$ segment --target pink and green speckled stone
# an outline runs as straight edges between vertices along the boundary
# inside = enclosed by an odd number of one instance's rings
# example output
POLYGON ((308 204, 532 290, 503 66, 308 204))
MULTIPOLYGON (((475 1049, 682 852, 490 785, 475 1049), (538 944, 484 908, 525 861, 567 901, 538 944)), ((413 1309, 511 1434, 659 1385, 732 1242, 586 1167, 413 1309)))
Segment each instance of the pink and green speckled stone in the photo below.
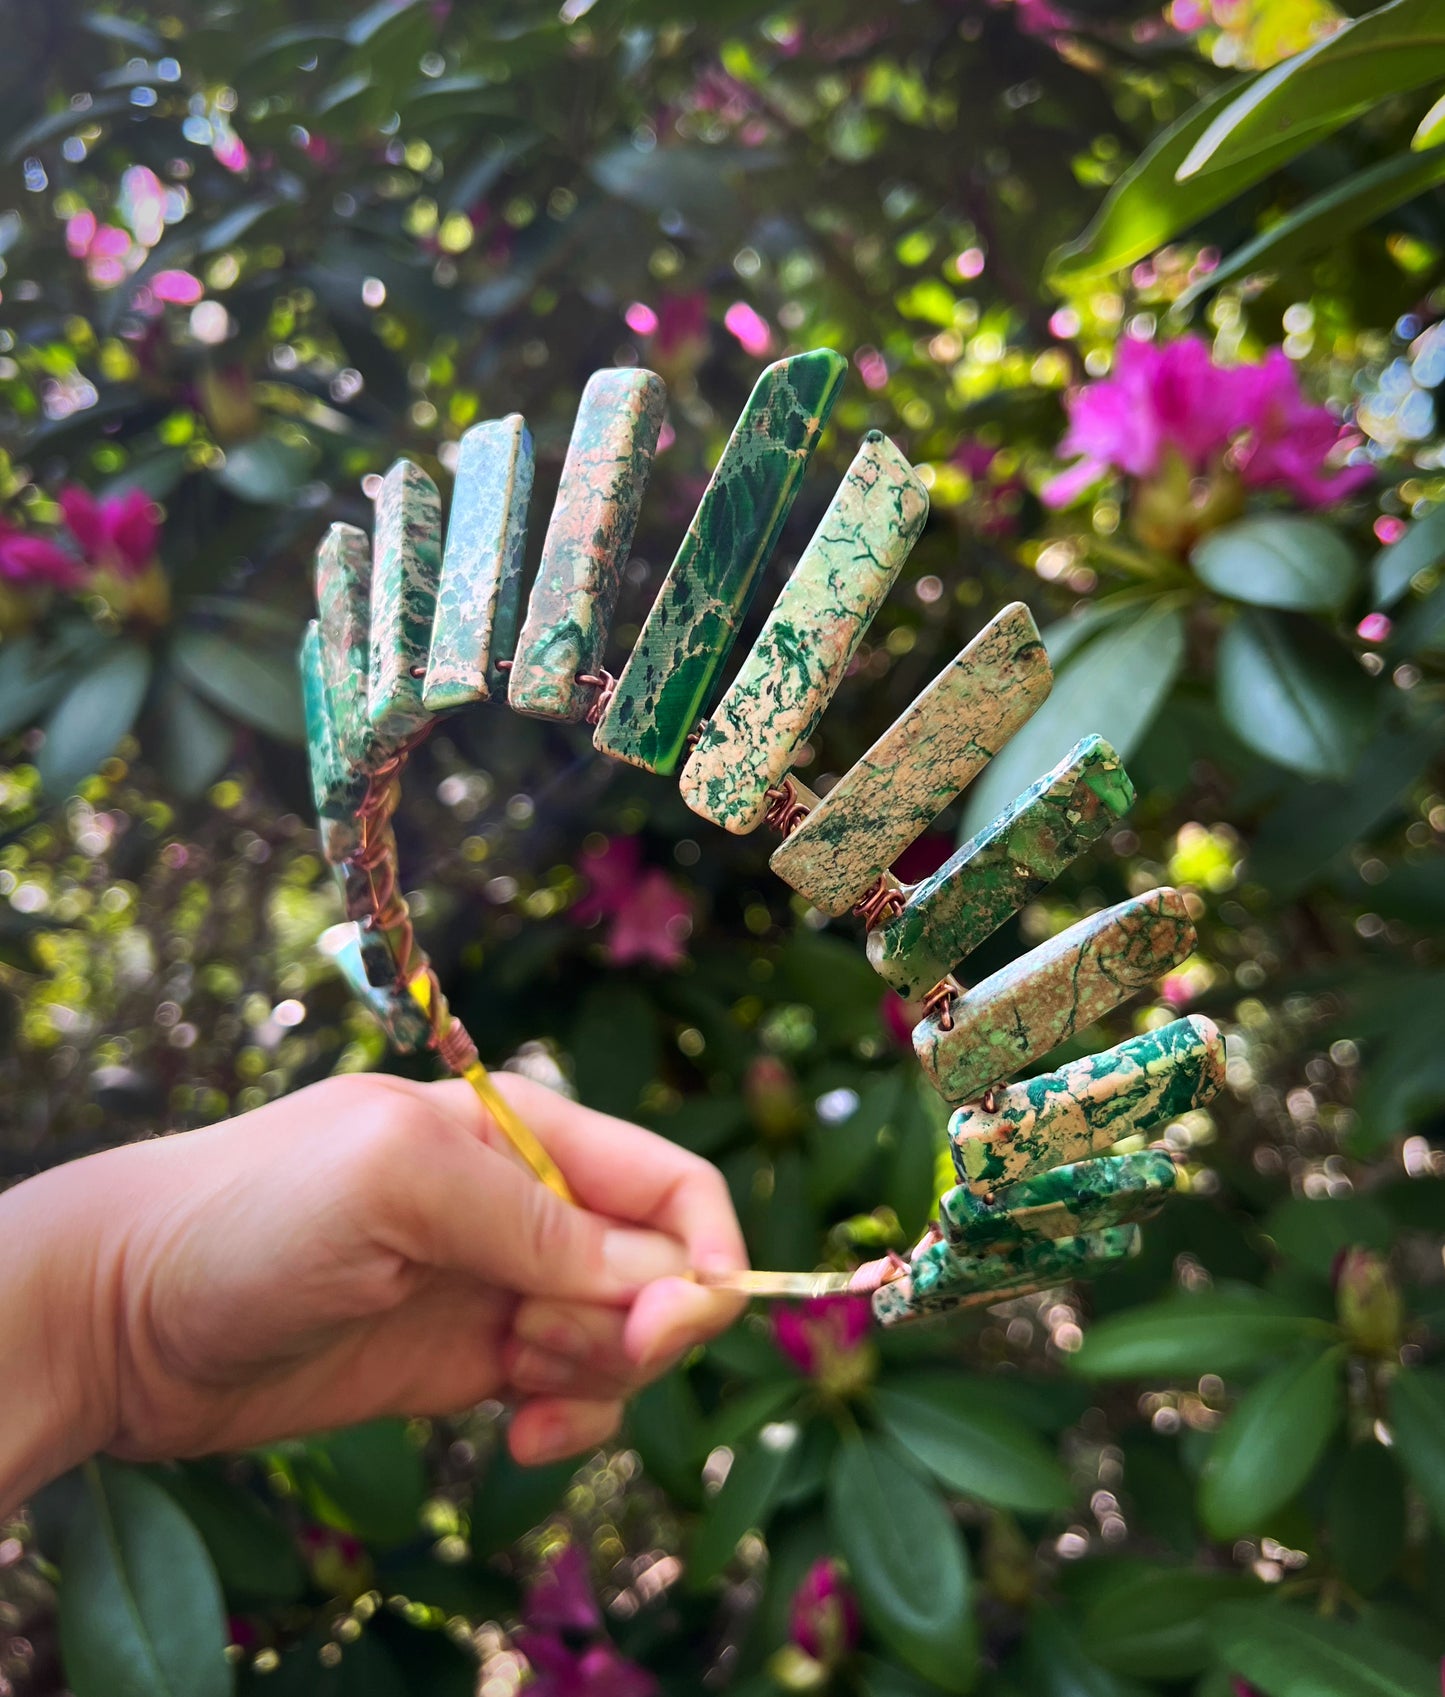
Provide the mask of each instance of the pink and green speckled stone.
POLYGON ((992 1110, 979 1101, 956 1110, 949 1127, 954 1162, 960 1181, 981 1194, 1053 1167, 1101 1153, 1123 1138, 1150 1129, 1206 1104, 1224 1084, 1224 1049, 1216 1026, 1203 1016, 1193 1015, 1133 1038, 1120 1045, 999 1091, 992 1110))
POLYGON ((423 704, 422 687, 430 648, 441 562, 440 500, 433 480, 413 462, 398 460, 387 473, 377 500, 371 598, 368 714, 379 754, 385 759, 413 737, 432 717, 423 704))
POLYGON ((777 361, 762 373, 717 464, 670 571, 647 618, 595 734, 595 747, 612 757, 667 776, 676 770, 690 734, 707 704, 840 389, 847 362, 832 349, 818 349, 777 361))
POLYGON ((530 717, 579 722, 598 698, 598 686, 578 684, 579 675, 597 675, 604 661, 606 642, 666 406, 666 386, 657 374, 644 369, 615 369, 593 374, 583 391, 508 684, 508 705, 530 717))
POLYGON ((1184 899, 1175 889, 1157 889, 1085 918, 953 999, 946 1029, 941 1013, 928 1014, 913 1030, 913 1046, 924 1072, 948 1103, 965 1103, 1032 1064, 1183 963, 1194 950, 1196 938, 1184 899))
POLYGON ((320 660, 342 755, 354 771, 366 770, 373 740, 368 717, 367 690, 372 562, 370 541, 365 532, 350 524, 332 523, 318 549, 314 568, 320 633, 320 660))
POLYGON ((961 1185, 946 1192, 940 1201, 939 1224, 948 1242, 960 1253, 975 1254, 1002 1247, 1020 1246, 1034 1240, 1070 1238, 1154 1216, 1177 1185, 1177 1170, 1167 1150, 1147 1150, 1120 1156, 1107 1156, 1066 1164, 1000 1189, 990 1200, 961 1185))
POLYGON ((516 413, 472 426, 461 439, 421 696, 422 706, 431 714, 492 698, 506 674, 496 670, 496 659, 509 659, 518 619, 534 461, 532 438, 522 417, 516 413))
POLYGON ((762 823, 766 810, 765 792, 783 778, 799 745, 810 737, 926 522, 928 493, 902 453, 880 432, 869 432, 728 692, 706 725, 681 777, 682 798, 694 812, 733 833, 747 833, 762 823))
POLYGON ((1005 608, 962 650, 772 854, 771 869, 824 913, 845 914, 972 779, 1047 697, 1053 674, 1029 609, 1017 602, 1005 608))
POLYGON ((365 793, 366 775, 350 764, 342 750, 323 657, 323 641, 317 619, 307 623, 300 650, 299 659, 311 780, 323 853, 329 863, 337 866, 360 847, 360 831, 355 815, 365 793))
POLYGON ((912 999, 926 993, 1125 814, 1133 799, 1133 788, 1110 744, 1092 735, 951 856, 938 871, 909 890, 904 911, 869 934, 866 953, 875 970, 899 993, 912 999))

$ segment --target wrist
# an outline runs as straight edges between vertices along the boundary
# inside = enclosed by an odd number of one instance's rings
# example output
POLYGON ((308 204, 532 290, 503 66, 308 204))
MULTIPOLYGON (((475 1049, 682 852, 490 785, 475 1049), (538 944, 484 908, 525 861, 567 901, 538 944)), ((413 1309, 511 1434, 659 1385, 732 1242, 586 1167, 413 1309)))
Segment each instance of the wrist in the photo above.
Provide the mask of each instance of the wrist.
POLYGON ((104 1370, 105 1341, 112 1329, 96 1311, 105 1282, 97 1278, 97 1232, 77 1215, 66 1169, 57 1169, 0 1192, 0 1381, 8 1390, 0 1416, 0 1514, 17 1506, 39 1487, 105 1446, 112 1426, 106 1411, 114 1401, 105 1388, 114 1378, 104 1370))

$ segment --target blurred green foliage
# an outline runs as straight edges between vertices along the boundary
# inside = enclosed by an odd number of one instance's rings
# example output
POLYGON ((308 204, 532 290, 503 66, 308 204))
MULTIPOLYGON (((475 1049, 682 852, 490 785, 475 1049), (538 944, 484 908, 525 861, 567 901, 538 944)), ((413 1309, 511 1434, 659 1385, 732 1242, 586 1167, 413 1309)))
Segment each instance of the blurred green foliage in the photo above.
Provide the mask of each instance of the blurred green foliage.
MULTIPOLYGON (((1202 945, 1156 999, 1079 1038, 1076 1054, 1193 1007, 1229 1031, 1230 1093, 1167 1132, 1191 1180, 1124 1271, 935 1330, 867 1338, 825 1316, 753 1317, 640 1397, 616 1451, 529 1475, 507 1461, 494 1408, 450 1423, 382 1424, 242 1457, 139 1471, 104 1464, 48 1490, 0 1551, 0 1685, 32 1692, 512 1692, 524 1675, 510 1637, 527 1583, 569 1539, 586 1552, 616 1652, 670 1690, 1031 1693, 1047 1697, 1425 1697, 1445 1646, 1445 1286, 1441 1279, 1445 781, 1441 779, 1442 336, 1438 6, 1398 0, 1330 46, 1331 6, 958 0, 781 7, 752 0, 540 2, 51 1, 6 19, 0 354, 0 735, 1 1176, 7 1180, 127 1136, 212 1122, 337 1069, 391 1064, 315 944, 339 911, 310 834, 292 658, 325 523, 369 521, 368 481, 404 452, 448 484, 458 436, 473 420, 519 409, 536 434, 545 512, 582 382, 596 366, 641 360, 668 379, 671 413, 612 646, 620 661, 764 355, 824 343, 848 353, 852 376, 769 578, 780 584, 863 429, 886 429, 925 470, 934 516, 810 751, 810 779, 841 771, 1003 601, 1026 598, 1047 628, 1059 680, 1051 705, 917 851, 915 872, 1090 729, 1125 747, 1140 799, 1128 824, 968 963, 975 979, 1084 912, 1168 880, 1193 893, 1202 945), (1352 493, 1308 516, 1229 452, 1200 467, 1123 468, 1047 507, 1070 386, 1106 377, 1122 338, 1167 340, 1191 329, 1226 369, 1280 346, 1308 393, 1348 412, 1352 493)), ((701 826, 669 785, 595 759, 584 739, 484 708, 447 722, 414 762, 397 831, 422 937, 488 1060, 532 1069, 721 1163, 761 1266, 804 1267, 910 1243, 939 1194, 943 1116, 854 937, 819 927, 768 873, 762 847, 701 826), (621 895, 577 912, 599 864, 620 853, 621 895)), ((539 1691, 641 1692, 579 1659, 539 1691)))

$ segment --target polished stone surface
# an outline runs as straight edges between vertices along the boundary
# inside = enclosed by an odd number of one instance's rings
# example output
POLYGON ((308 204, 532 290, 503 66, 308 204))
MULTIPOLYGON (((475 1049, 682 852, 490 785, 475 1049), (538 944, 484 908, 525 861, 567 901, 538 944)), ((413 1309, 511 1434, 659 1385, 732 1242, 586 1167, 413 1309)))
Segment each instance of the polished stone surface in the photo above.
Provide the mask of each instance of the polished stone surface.
POLYGON ((1177 1169, 1167 1150, 1147 1150, 1120 1156, 1105 1156, 1067 1164, 999 1189, 990 1201, 962 1185, 946 1192, 940 1202, 939 1224, 947 1240, 961 1253, 976 1254, 998 1247, 1020 1245, 1032 1240, 1067 1238, 1152 1217, 1176 1187, 1177 1169))
POLYGON ((774 852, 770 863, 774 873, 830 916, 846 913, 972 779, 1047 697, 1053 676, 1032 614, 1019 602, 1004 608, 949 664, 774 852))
POLYGON ((578 685, 578 675, 597 675, 604 663, 608 634, 665 411, 666 389, 662 379, 650 370, 633 368, 604 370, 592 375, 583 391, 508 684, 507 699, 513 710, 530 716, 574 722, 583 719, 599 694, 596 685, 578 685))
POLYGON ((1176 890, 1160 888, 1084 918, 952 1000, 947 1029, 941 1013, 928 1014, 914 1029, 913 1042, 921 1067, 949 1103, 967 1102, 1032 1064, 1183 963, 1194 950, 1196 938, 1184 899, 1176 890))
POLYGON ((399 1053, 416 1053, 427 1047, 431 1031, 426 1017, 407 989, 387 980, 383 941, 354 924, 335 927, 329 935, 329 952, 356 999, 380 1022, 392 1045, 399 1053))
POLYGON ((1209 1019, 1196 1014, 1137 1036, 1120 1045, 999 1091, 992 1111, 979 1101, 957 1109, 949 1123, 954 1163, 960 1181, 981 1194, 1047 1169, 1102 1153, 1124 1137, 1148 1131, 1207 1103, 1224 1084, 1224 1050, 1218 1030, 1209 1019))
POLYGON ((366 768, 373 741, 368 715, 369 630, 372 564, 371 543, 365 532, 350 524, 332 523, 318 548, 315 565, 321 663, 343 759, 357 772, 366 768))
POLYGON ((307 623, 300 649, 299 660, 311 781, 323 854, 333 866, 357 850, 361 836, 354 815, 365 793, 366 777, 348 764, 342 752, 325 675, 319 621, 313 620, 307 623))
POLYGON ((896 445, 877 431, 868 434, 729 690, 706 725, 681 777, 682 798, 693 811, 735 834, 752 831, 764 820, 766 791, 785 777, 797 748, 811 736, 874 617, 892 587, 928 516, 928 492, 896 445))
POLYGON ((760 377, 719 460, 678 553, 618 681, 616 692, 596 731, 595 746, 608 755, 663 775, 676 772, 689 736, 706 708, 764 566, 769 558, 846 372, 846 360, 830 349, 818 349, 774 363, 760 377))
POLYGON ((433 713, 492 698, 506 674, 495 669, 495 660, 511 658, 520 601, 534 460, 532 437, 522 417, 515 413, 473 426, 461 438, 422 693, 422 706, 433 713))
POLYGON ((431 716, 422 703, 422 685, 430 646, 441 563, 440 501, 434 481, 415 464, 401 459, 388 471, 377 499, 370 619, 369 717, 381 757, 393 754, 429 722, 431 716))
POLYGON ((909 890, 903 912, 869 933, 866 950, 871 964, 895 990, 909 999, 921 996, 957 967, 978 945, 1050 883, 1126 813, 1133 800, 1133 788, 1111 745, 1091 735, 950 857, 938 871, 909 890))

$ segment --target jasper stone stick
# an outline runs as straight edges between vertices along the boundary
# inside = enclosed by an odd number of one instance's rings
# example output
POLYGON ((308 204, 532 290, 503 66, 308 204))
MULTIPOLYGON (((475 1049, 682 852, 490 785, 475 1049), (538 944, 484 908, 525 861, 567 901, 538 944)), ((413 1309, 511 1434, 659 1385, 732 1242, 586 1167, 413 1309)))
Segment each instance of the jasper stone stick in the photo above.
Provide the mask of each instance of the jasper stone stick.
POLYGON ((1152 1149, 1122 1156, 1107 1156, 1063 1165, 981 1197, 962 1184, 946 1192, 940 1201, 939 1224, 947 1240, 961 1253, 974 1254, 996 1246, 1014 1246, 1036 1238, 1061 1239, 1151 1217, 1176 1188, 1178 1172, 1168 1151, 1152 1149))
POLYGON ((818 349, 774 363, 763 372, 740 416, 596 731, 595 744, 603 753, 660 774, 674 773, 750 604, 763 565, 770 556, 841 385, 847 362, 831 349, 818 349))
POLYGON ((578 680, 600 676, 608 634, 664 414, 667 393, 662 378, 646 369, 617 369, 594 373, 583 392, 508 682, 508 702, 516 712, 542 718, 579 722, 599 698, 599 685, 578 680))
POLYGON ((355 816, 366 790, 366 777, 349 764, 343 753, 325 673, 323 646, 318 620, 308 622, 300 649, 300 667, 310 772, 323 853, 329 863, 337 866, 360 847, 360 829, 355 816))
POLYGON ((315 573, 320 639, 320 662, 342 757, 355 774, 366 771, 374 740, 368 717, 368 691, 372 557, 370 540, 362 530, 346 523, 331 524, 317 551, 315 573))
POLYGON ((941 1095, 952 1104, 969 1101, 1033 1063, 1181 964, 1192 954, 1196 939, 1184 899, 1176 890, 1158 889, 1089 916, 1014 961, 923 1019, 913 1030, 913 1045, 921 1066, 941 1095))
POLYGON ((510 658, 518 619, 534 462, 532 438, 522 417, 515 413, 471 427, 461 439, 422 693, 422 707, 433 713, 489 699, 502 688, 506 673, 496 670, 496 660, 510 658))
POLYGON ((1021 603, 1006 606, 953 660, 829 792, 770 858, 773 872, 825 913, 844 915, 974 777, 1047 696, 1053 675, 1033 617, 1021 603))
POLYGON ((1058 1165, 1099 1153, 1126 1136, 1146 1131, 1207 1103, 1224 1082, 1223 1044, 1214 1024, 1196 1014, 1131 1039, 1120 1045, 999 1091, 994 1102, 970 1104, 955 1111, 949 1126, 954 1162, 960 1180, 981 1194, 1058 1165))
POLYGON ((958 1306, 960 1297, 991 1291, 996 1301, 1019 1289, 1036 1289, 1051 1283, 1062 1283, 1097 1263, 1123 1260, 1137 1254, 1140 1243, 1139 1227, 1131 1224, 1057 1240, 1031 1241, 976 1255, 959 1252, 946 1242, 935 1242, 914 1255, 908 1278, 882 1287, 874 1296, 874 1313, 885 1324, 931 1312, 945 1312, 958 1306))
POLYGON ((1064 870, 1126 812, 1133 799, 1133 788, 1111 746, 1095 735, 1082 740, 1065 760, 1024 792, 1005 811, 961 847, 937 872, 910 889, 901 913, 870 933, 867 956, 879 974, 906 998, 920 997, 956 968, 973 949, 1064 870))
POLYGON ((387 473, 377 500, 370 625, 369 716, 381 760, 392 758, 432 720, 422 701, 422 682, 427 666, 440 568, 440 503, 436 486, 428 475, 413 463, 400 459, 387 473))
POLYGON ((870 431, 727 694, 706 724, 681 776, 682 798, 694 812, 736 834, 748 833, 762 823, 767 807, 766 794, 786 773, 798 747, 812 735, 878 609, 892 587, 928 516, 928 493, 905 457, 885 436, 870 431))

